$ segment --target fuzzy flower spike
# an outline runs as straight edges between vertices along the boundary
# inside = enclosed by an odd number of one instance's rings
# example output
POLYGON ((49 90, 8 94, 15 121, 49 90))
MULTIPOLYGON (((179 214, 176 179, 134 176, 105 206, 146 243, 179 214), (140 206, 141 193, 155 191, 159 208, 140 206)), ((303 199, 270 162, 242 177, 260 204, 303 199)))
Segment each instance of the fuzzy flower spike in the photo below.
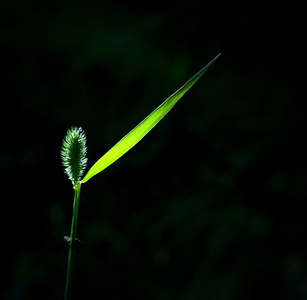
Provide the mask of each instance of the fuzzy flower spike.
POLYGON ((73 127, 68 130, 66 135, 63 141, 63 144, 61 152, 62 161, 64 168, 65 166, 65 171, 69 178, 72 182, 74 188, 80 180, 86 166, 87 160, 86 156, 87 152, 86 143, 86 137, 84 132, 81 127, 77 128, 78 127, 73 127))

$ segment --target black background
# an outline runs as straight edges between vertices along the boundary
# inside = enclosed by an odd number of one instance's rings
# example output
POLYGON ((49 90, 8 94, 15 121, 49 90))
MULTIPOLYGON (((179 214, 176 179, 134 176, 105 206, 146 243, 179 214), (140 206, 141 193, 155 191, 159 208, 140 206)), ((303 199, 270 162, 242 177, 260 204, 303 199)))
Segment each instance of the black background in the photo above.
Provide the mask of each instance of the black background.
POLYGON ((141 120, 221 51, 221 57, 157 127, 142 141, 117 162, 82 186, 78 233, 83 245, 77 251, 74 275, 74 299, 196 299, 307 299, 306 214, 306 133, 305 64, 306 8, 293 5, 262 6, 253 2, 238 6, 192 0, 172 2, 158 1, 144 2, 128 1, 54 1, 50 2, 20 1, 2 1, 0 7, 1 131, 0 163, 2 195, 1 200, 1 244, 4 252, 1 256, 1 291, 4 299, 63 299, 64 295, 68 248, 62 238, 70 232, 73 195, 72 186, 63 171, 60 158, 61 143, 69 126, 82 126, 87 135, 89 167, 141 120))

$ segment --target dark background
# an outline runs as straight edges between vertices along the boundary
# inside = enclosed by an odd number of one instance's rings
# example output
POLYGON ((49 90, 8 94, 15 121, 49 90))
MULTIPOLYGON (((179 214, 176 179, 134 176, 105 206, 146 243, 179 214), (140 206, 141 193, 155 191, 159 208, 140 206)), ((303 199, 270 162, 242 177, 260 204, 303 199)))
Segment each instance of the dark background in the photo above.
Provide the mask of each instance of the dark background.
POLYGON ((89 167, 150 112, 221 51, 222 56, 155 129, 139 144, 113 165, 82 186, 78 233, 83 244, 77 251, 74 278, 74 299, 144 299, 148 300, 193 299, 307 299, 306 188, 306 69, 304 64, 307 12, 305 6, 287 5, 264 6, 244 3, 237 7, 221 3, 211 4, 198 0, 172 2, 158 1, 145 2, 125 1, 5 1, 0 4, 1 137, 0 160, 1 182, 1 299, 64 299, 68 247, 62 239, 70 230, 73 196, 72 186, 63 171, 60 158, 61 142, 70 126, 82 126, 87 135, 89 167))

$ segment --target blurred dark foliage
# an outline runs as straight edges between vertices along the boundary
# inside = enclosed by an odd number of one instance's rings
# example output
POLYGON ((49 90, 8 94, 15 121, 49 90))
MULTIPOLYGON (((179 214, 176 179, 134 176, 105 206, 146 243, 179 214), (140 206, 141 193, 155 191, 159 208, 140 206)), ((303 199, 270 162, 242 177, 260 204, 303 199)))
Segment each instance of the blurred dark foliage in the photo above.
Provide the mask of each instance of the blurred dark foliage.
POLYGON ((307 299, 306 191, 306 115, 304 51, 306 27, 306 7, 277 4, 271 8, 251 3, 236 7, 220 3, 208 4, 198 0, 170 2, 160 1, 143 2, 133 1, 44 1, 0 1, 0 59, 2 103, 0 164, 2 195, 2 269, 1 298, 7 300, 24 299, 63 299, 64 293, 68 250, 63 238, 70 230, 73 195, 72 187, 61 166, 60 151, 62 140, 69 126, 82 126, 87 133, 89 166, 166 98, 221 51, 222 56, 164 120, 141 142, 120 160, 84 185, 82 189, 78 237, 84 242, 77 252, 74 276, 74 299, 160 299, 218 299, 307 299))

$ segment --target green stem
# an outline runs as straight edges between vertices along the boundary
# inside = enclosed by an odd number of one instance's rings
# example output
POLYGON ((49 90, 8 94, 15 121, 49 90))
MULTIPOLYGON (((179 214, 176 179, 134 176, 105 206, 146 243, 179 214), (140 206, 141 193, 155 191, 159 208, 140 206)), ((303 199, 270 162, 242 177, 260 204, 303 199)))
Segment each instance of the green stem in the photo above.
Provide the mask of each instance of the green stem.
POLYGON ((74 187, 75 192, 74 193, 74 197, 73 212, 71 230, 70 237, 69 250, 68 259, 67 274, 66 283, 65 296, 65 300, 69 299, 71 292, 72 272, 74 260, 75 240, 76 240, 77 228, 78 217, 79 207, 81 188, 81 182, 78 182, 74 187))

